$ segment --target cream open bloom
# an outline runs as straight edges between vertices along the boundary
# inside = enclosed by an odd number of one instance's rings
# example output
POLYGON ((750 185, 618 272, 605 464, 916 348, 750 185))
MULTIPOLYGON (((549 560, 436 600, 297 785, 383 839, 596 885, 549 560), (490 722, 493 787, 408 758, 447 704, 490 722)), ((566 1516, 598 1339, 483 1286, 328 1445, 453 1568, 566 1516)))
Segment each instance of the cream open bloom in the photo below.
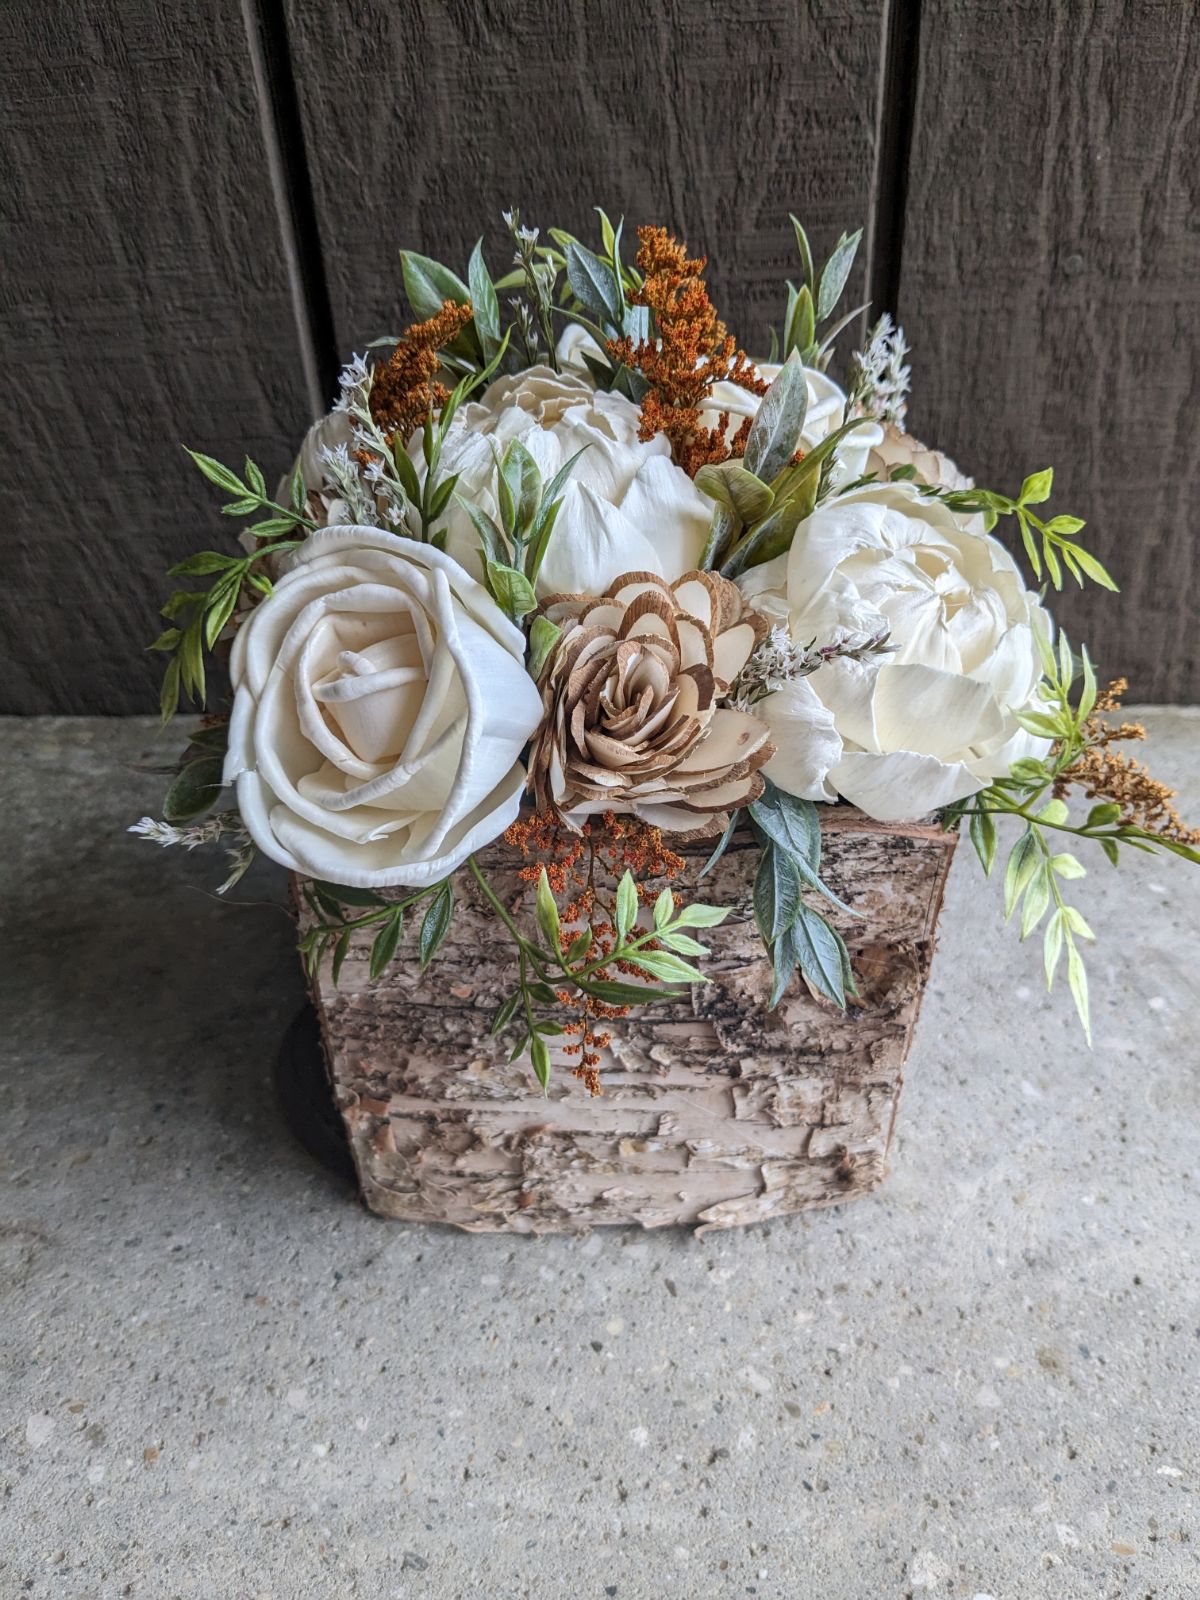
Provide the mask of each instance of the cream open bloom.
POLYGON ((297 551, 295 563, 237 632, 231 659, 235 696, 224 779, 236 786, 239 811, 262 852, 293 870, 346 886, 421 885, 438 881, 516 817, 526 774, 517 757, 541 718, 540 698, 524 667, 524 639, 485 590, 450 557, 429 546, 372 528, 341 526, 315 531, 297 551))
POLYGON ((1013 759, 1044 746, 1019 728, 1014 712, 1029 706, 1041 674, 1036 631, 1049 632, 1049 620, 1003 545, 905 484, 869 487, 826 503, 801 525, 789 553, 747 573, 740 584, 754 606, 786 624, 793 639, 805 645, 889 633, 893 654, 862 661, 837 659, 764 699, 757 706, 777 748, 765 772, 781 787, 802 797, 831 800, 839 794, 875 818, 893 822, 921 816, 977 791, 1007 771, 1013 759))
MULTIPOLYGON (((640 410, 624 396, 597 391, 593 383, 573 372, 554 373, 549 367, 534 367, 516 376, 497 379, 478 400, 462 405, 448 433, 442 456, 443 475, 458 474, 457 495, 474 503, 498 521, 495 481, 495 461, 511 441, 519 440, 537 464, 545 485, 580 449, 563 494, 563 502, 537 583, 539 597, 558 592, 602 594, 617 576, 635 568, 672 581, 697 564, 708 533, 713 505, 671 459, 669 443, 661 434, 648 442, 639 441, 640 410)), ((474 575, 482 575, 478 536, 466 512, 453 500, 445 516, 446 550, 474 575)), ((418 471, 423 471, 419 434, 409 447, 418 471)))

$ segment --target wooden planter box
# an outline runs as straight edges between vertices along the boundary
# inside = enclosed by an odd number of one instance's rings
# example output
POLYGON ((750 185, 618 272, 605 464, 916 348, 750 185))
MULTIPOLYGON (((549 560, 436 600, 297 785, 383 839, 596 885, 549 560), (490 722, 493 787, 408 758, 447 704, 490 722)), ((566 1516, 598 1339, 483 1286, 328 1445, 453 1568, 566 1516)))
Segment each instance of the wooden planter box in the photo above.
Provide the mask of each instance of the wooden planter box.
MULTIPOLYGON (((367 1206, 385 1216, 485 1231, 546 1232, 609 1224, 736 1226, 865 1194, 884 1178, 906 1058, 929 972, 937 919, 956 838, 932 824, 902 828, 875 823, 849 807, 822 808, 823 876, 866 920, 834 915, 849 947, 860 995, 844 1014, 796 978, 774 1014, 764 1008, 771 972, 748 907, 757 854, 752 839, 737 839, 701 886, 701 899, 736 909, 723 926, 703 932, 713 954, 701 963, 713 980, 676 1005, 648 1005, 615 1022, 599 1098, 559 1065, 544 1098, 526 1063, 507 1064, 508 1046, 487 1037, 491 1016, 512 984, 510 942, 467 874, 457 880, 458 902, 450 938, 425 976, 402 954, 378 982, 367 981, 367 938, 349 952, 336 990, 326 968, 313 986, 327 1062, 367 1206)), ((514 851, 495 845, 480 857, 505 904, 522 892, 514 851)))

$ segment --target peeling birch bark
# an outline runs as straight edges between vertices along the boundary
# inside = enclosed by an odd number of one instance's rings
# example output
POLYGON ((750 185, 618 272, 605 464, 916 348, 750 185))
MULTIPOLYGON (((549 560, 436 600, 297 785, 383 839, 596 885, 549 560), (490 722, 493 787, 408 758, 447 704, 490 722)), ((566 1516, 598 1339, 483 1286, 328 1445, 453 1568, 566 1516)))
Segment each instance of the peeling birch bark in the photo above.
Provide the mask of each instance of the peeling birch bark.
MULTIPOLYGON (((368 1207, 391 1218, 452 1224, 471 1231, 578 1231, 596 1224, 700 1224, 703 1230, 733 1227, 866 1194, 884 1178, 907 1054, 933 955, 936 924, 956 837, 930 824, 900 828, 873 822, 849 807, 822 808, 823 876, 864 918, 831 914, 848 944, 860 994, 844 1014, 796 978, 774 1013, 765 1010, 772 974, 749 909, 758 852, 752 839, 738 836, 694 897, 734 909, 725 924, 702 933, 713 954, 701 962, 712 983, 694 986, 681 1003, 648 1005, 612 1023, 601 1097, 591 1097, 560 1056, 546 1098, 525 1063, 508 1064, 509 1045, 487 1037, 492 1014, 513 985, 513 954, 506 932, 466 873, 455 883, 458 898, 451 935, 426 975, 402 953, 379 981, 368 980, 369 937, 356 935, 335 990, 326 964, 313 986, 330 1073, 368 1207)), ((516 853, 499 844, 480 854, 481 863, 504 903, 515 906, 523 895, 516 853)), ((687 893, 708 851, 689 847, 689 873, 676 885, 687 893)))

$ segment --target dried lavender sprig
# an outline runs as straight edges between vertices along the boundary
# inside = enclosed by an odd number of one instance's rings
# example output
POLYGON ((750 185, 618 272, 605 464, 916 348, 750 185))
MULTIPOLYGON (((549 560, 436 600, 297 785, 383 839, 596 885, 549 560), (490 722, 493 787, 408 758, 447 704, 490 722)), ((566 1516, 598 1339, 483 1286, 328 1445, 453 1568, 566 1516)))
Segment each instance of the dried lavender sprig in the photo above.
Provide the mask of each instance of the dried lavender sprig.
POLYGON ((254 844, 238 812, 233 809, 213 814, 200 822, 181 827, 147 816, 129 827, 127 831, 164 847, 181 846, 189 852, 201 846, 226 840, 226 851, 231 867, 229 875, 215 892, 223 894, 236 885, 250 865, 256 853, 254 844))
POLYGON ((866 346, 852 357, 851 407, 860 414, 870 416, 881 422, 902 426, 907 410, 907 398, 911 385, 911 370, 905 361, 909 348, 902 328, 894 323, 890 315, 885 312, 869 333, 866 346))
POLYGON ((731 704, 737 709, 746 710, 763 698, 798 678, 810 675, 829 662, 837 658, 865 661, 873 657, 892 653, 888 629, 867 636, 848 634, 837 640, 818 646, 814 640, 807 646, 798 645, 783 626, 775 624, 752 654, 735 683, 731 704))

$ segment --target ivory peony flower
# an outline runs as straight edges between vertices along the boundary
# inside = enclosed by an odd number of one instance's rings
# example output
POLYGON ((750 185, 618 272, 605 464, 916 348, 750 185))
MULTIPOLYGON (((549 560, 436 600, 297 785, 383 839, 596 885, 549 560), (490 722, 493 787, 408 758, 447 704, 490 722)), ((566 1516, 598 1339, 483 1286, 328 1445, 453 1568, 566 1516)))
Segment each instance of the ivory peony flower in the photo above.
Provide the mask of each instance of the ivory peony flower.
POLYGON ((921 816, 975 792, 1006 771, 1015 758, 1040 746, 1018 726, 1014 713, 1029 705, 1042 671, 1035 637, 1049 622, 1005 548, 904 483, 863 489, 825 504, 800 527, 789 553, 747 573, 741 585, 753 605, 785 623, 797 643, 866 639, 887 630, 893 654, 861 660, 837 659, 757 704, 778 750, 766 769, 773 782, 802 797, 831 800, 839 794, 879 820, 898 821, 921 816))
POLYGON ((714 573, 691 571, 670 585, 648 573, 631 572, 618 579, 603 598, 551 597, 543 611, 564 631, 541 678, 545 718, 531 752, 530 781, 541 809, 554 809, 572 823, 594 813, 631 811, 651 825, 696 836, 721 830, 729 810, 750 803, 764 788, 758 771, 771 753, 765 725, 749 713, 718 705, 766 630, 764 620, 746 606, 736 586, 714 573))
MULTIPOLYGON (((577 452, 584 450, 573 466, 536 589, 541 597, 556 592, 601 595, 619 574, 635 569, 672 580, 696 565, 705 544, 713 505, 671 460, 668 441, 660 436, 646 443, 638 440, 640 410, 624 396, 597 391, 591 381, 570 372, 557 374, 547 367, 533 367, 517 376, 497 379, 479 399, 461 407, 448 433, 442 456, 442 474, 458 474, 457 495, 476 504, 496 520, 495 461, 511 440, 519 440, 535 460, 545 483, 577 452)), ((446 550, 473 575, 481 575, 477 534, 462 507, 452 502, 446 517, 446 550)), ((419 436, 409 450, 422 472, 419 436)))
POLYGON ((955 490, 965 490, 974 487, 974 481, 960 470, 952 459, 940 451, 928 447, 892 423, 887 423, 882 430, 882 439, 871 449, 866 468, 885 482, 896 467, 909 466, 914 468, 920 482, 955 490))
POLYGON ((231 664, 235 695, 224 781, 236 785, 239 811, 263 853, 297 871, 347 886, 421 885, 439 880, 516 818, 525 778, 518 756, 540 719, 540 698, 523 665, 524 639, 487 594, 453 559, 431 547, 372 528, 343 526, 316 531, 297 552, 296 562, 235 635, 231 664))

